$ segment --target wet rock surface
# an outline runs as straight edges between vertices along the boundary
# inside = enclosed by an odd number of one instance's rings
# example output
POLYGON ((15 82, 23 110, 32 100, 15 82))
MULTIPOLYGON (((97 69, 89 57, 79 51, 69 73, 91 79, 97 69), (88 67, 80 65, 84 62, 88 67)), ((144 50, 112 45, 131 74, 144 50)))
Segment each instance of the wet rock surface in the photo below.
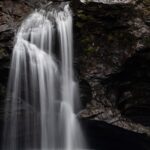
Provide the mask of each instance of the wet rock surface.
POLYGON ((150 125, 149 115, 150 111, 149 104, 149 66, 149 62, 150 40, 149 42, 150 30, 149 23, 150 5, 149 1, 142 1, 138 0, 123 4, 105 4, 92 2, 85 4, 81 4, 78 8, 77 14, 75 14, 75 34, 77 54, 77 59, 80 66, 80 77, 88 82, 91 88, 92 97, 91 102, 87 104, 86 108, 80 113, 81 117, 100 120, 134 131, 141 133, 150 133, 149 125, 150 125))

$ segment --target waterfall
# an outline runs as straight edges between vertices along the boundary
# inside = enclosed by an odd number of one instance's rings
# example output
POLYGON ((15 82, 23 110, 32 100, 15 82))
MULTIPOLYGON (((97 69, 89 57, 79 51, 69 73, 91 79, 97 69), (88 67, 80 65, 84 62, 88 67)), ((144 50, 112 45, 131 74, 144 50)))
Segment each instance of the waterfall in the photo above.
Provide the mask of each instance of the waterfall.
POLYGON ((72 23, 72 14, 68 4, 60 8, 62 9, 52 8, 49 11, 43 10, 36 11, 27 18, 22 24, 16 36, 15 44, 13 52, 9 79, 7 96, 6 100, 5 121, 3 141, 2 150, 8 150, 55 150, 59 149, 66 150, 76 150, 83 149, 85 145, 82 130, 74 112, 76 100, 78 102, 78 86, 74 79, 73 64, 73 46, 72 23))

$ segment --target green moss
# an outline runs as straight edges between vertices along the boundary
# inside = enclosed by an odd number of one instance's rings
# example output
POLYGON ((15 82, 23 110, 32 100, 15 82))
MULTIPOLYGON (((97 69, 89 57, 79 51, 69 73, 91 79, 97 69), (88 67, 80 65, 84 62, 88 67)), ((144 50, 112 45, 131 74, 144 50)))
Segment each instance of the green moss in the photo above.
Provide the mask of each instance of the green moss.
POLYGON ((150 47, 150 37, 145 37, 143 40, 143 44, 147 47, 150 47))
POLYGON ((113 35, 109 34, 111 35, 108 35, 108 39, 109 41, 113 41, 113 37, 114 39, 113 35))
POLYGON ((2 48, 0 48, 0 59, 5 56, 5 50, 2 48))
POLYGON ((95 50, 95 48, 93 46, 89 45, 85 50, 86 55, 87 54, 90 54, 94 52, 95 50))
POLYGON ((136 42, 136 40, 134 36, 128 32, 113 31, 113 32, 108 33, 107 40, 108 38, 108 41, 120 44, 121 45, 124 47, 125 45, 125 47, 131 45, 135 42, 136 42))
POLYGON ((80 14, 84 12, 83 10, 78 10, 77 13, 80 14))
POLYGON ((78 16, 80 18, 83 20, 87 20, 88 18, 85 14, 81 13, 79 13, 78 16))
POLYGON ((5 49, 1 48, 0 49, 0 59, 5 58, 3 57, 7 57, 7 55, 5 51, 5 49))
POLYGON ((0 84, 0 98, 3 99, 5 98, 6 94, 6 87, 0 84))
POLYGON ((91 54, 91 53, 95 52, 96 49, 93 43, 94 39, 94 36, 92 35, 87 34, 87 35, 82 36, 81 39, 81 44, 83 45, 84 49, 84 54, 87 55, 91 54))
POLYGON ((87 44, 91 41, 90 36, 86 35, 88 36, 82 37, 81 41, 83 44, 87 44))
POLYGON ((84 24, 80 22, 76 22, 76 26, 79 28, 82 28, 84 24))
POLYGON ((143 0, 143 3, 146 5, 150 5, 150 0, 143 0))
POLYGON ((147 7, 144 9, 143 10, 144 16, 149 16, 150 14, 150 7, 147 8, 147 7))
POLYGON ((84 12, 80 10, 80 12, 79 10, 77 15, 81 20, 86 21, 93 21, 94 20, 93 16, 84 14, 84 12))

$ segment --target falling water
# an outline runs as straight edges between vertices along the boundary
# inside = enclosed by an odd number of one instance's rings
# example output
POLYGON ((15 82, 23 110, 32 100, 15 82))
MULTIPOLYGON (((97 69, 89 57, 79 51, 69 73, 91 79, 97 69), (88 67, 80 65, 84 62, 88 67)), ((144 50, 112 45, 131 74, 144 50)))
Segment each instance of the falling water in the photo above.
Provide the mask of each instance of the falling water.
POLYGON ((13 52, 8 88, 6 103, 6 109, 3 148, 3 150, 27 150, 31 149, 46 150, 57 150, 55 149, 72 150, 83 149, 84 143, 82 132, 78 121, 74 112, 75 105, 75 101, 78 101, 77 96, 78 86, 74 79, 73 66, 73 62, 72 19, 71 11, 68 4, 58 9, 52 8, 48 11, 43 10, 37 11, 30 15, 23 23, 16 36, 16 41, 13 52))

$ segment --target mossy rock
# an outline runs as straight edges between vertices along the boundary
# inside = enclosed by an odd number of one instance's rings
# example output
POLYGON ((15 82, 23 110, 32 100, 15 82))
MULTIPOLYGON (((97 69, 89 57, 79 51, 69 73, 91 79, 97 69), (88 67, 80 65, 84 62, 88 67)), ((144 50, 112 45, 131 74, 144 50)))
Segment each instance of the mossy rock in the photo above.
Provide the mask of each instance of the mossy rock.
POLYGON ((150 0, 143 0, 144 5, 149 6, 150 6, 150 0))
POLYGON ((5 99, 6 93, 6 87, 4 85, 0 84, 0 99, 5 99))
POLYGON ((76 27, 81 28, 85 25, 84 24, 80 22, 76 22, 76 27))
POLYGON ((146 37, 142 40, 145 47, 150 47, 150 37, 148 36, 146 37))
POLYGON ((81 20, 86 21, 90 21, 94 20, 93 16, 88 14, 84 14, 86 13, 82 10, 78 10, 77 15, 81 20))
POLYGON ((4 48, 0 48, 0 60, 4 58, 7 58, 8 56, 8 55, 5 49, 4 48))

